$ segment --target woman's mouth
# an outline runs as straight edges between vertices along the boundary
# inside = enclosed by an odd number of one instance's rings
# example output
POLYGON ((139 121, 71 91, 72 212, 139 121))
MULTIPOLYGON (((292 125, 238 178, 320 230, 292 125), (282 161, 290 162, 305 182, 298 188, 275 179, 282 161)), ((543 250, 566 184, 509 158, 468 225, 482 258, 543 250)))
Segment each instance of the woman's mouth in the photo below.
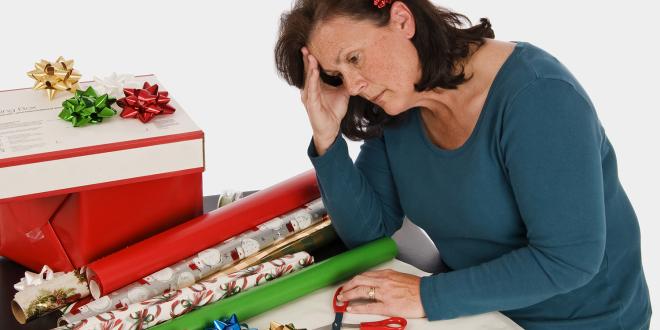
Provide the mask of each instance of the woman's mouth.
POLYGON ((385 90, 384 90, 373 98, 371 100, 372 103, 376 103, 380 101, 385 92, 385 90))

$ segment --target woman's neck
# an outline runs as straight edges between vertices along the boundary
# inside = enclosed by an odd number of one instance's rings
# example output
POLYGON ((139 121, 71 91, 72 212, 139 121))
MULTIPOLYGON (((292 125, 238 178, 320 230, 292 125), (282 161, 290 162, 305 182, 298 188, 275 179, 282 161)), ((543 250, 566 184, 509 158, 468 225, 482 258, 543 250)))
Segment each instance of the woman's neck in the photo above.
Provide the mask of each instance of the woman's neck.
POLYGON ((435 134, 447 137, 452 137, 459 141, 471 133, 482 110, 489 91, 497 73, 513 50, 516 44, 488 39, 481 47, 473 49, 470 56, 464 62, 457 65, 459 72, 462 67, 465 75, 469 79, 454 89, 446 89, 438 88, 420 93, 420 101, 416 104, 421 108, 422 118, 431 136, 435 134))

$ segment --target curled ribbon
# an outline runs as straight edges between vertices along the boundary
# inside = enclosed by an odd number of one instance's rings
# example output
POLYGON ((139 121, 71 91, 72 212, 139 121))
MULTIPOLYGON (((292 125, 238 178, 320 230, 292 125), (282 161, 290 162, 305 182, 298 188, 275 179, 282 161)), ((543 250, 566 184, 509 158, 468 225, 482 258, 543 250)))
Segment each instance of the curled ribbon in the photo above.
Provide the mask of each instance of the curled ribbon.
POLYGON ((73 68, 74 60, 65 60, 61 56, 56 59, 55 63, 43 60, 35 64, 35 69, 27 73, 28 76, 36 80, 35 84, 32 88, 36 90, 41 89, 46 90, 50 101, 51 100, 58 91, 68 91, 73 93, 79 89, 78 81, 80 80, 81 74, 73 68))
POLYGON ((18 283, 14 284, 14 288, 18 291, 22 291, 29 287, 41 285, 43 283, 51 280, 62 275, 64 273, 60 272, 54 273, 52 269, 46 265, 44 265, 39 274, 28 271, 25 272, 25 275, 18 283))
POLYGON ((118 100, 117 104, 124 109, 120 114, 122 118, 138 118, 141 122, 146 123, 150 121, 154 116, 161 114, 172 114, 176 109, 168 104, 170 99, 167 91, 158 91, 158 84, 151 85, 147 82, 145 82, 142 89, 124 88, 124 93, 125 97, 118 100))
POLYGON ((254 328, 249 328, 247 324, 243 323, 239 323, 236 314, 232 314, 231 318, 222 319, 213 321, 213 327, 206 329, 209 330, 258 330, 254 328))
POLYGON ((84 126, 90 123, 96 124, 102 122, 104 118, 109 118, 116 114, 116 110, 112 109, 111 106, 116 100, 110 97, 106 94, 99 96, 91 86, 84 91, 78 90, 72 98, 68 99, 62 103, 63 108, 59 115, 61 119, 71 122, 74 127, 84 126))
POLYGON ((130 74, 121 74, 113 73, 113 74, 104 78, 101 78, 94 76, 94 86, 96 90, 99 94, 107 94, 114 98, 119 98, 123 97, 123 88, 137 88, 140 86, 140 82, 136 80, 134 76, 130 74))

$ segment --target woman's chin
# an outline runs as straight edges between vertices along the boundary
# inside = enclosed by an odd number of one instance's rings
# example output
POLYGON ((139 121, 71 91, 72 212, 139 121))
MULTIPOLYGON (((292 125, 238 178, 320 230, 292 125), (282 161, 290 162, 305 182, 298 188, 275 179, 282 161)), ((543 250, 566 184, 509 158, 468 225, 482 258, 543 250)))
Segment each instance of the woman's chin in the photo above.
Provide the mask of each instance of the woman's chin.
POLYGON ((385 104, 379 107, 387 114, 391 116, 396 116, 408 110, 408 108, 398 105, 385 104))

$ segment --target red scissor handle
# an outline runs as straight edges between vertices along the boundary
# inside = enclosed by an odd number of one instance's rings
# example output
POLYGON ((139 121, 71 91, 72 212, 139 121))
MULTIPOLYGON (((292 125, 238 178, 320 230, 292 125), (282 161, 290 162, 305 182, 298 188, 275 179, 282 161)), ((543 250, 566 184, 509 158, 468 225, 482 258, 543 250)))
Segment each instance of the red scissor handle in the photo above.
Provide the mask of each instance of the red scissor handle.
POLYGON ((337 297, 341 292, 343 288, 341 285, 336 291, 334 295, 333 302, 333 309, 335 313, 343 313, 347 311, 347 306, 348 308, 349 302, 347 301, 338 301, 337 297))
POLYGON ((404 330, 407 324, 406 319, 398 317, 392 317, 381 321, 369 322, 365 322, 360 324, 360 330, 386 330, 399 329, 404 330))
MULTIPOLYGON (((407 320, 403 318, 397 317, 392 317, 387 319, 379 321, 371 322, 366 322, 360 323, 360 329, 365 330, 390 330, 397 329, 404 330, 407 324, 407 320)), ((337 297, 342 291, 343 287, 339 287, 336 291, 333 298, 333 308, 336 313, 342 313, 346 312, 348 307, 349 303, 348 301, 338 301, 337 297)))

